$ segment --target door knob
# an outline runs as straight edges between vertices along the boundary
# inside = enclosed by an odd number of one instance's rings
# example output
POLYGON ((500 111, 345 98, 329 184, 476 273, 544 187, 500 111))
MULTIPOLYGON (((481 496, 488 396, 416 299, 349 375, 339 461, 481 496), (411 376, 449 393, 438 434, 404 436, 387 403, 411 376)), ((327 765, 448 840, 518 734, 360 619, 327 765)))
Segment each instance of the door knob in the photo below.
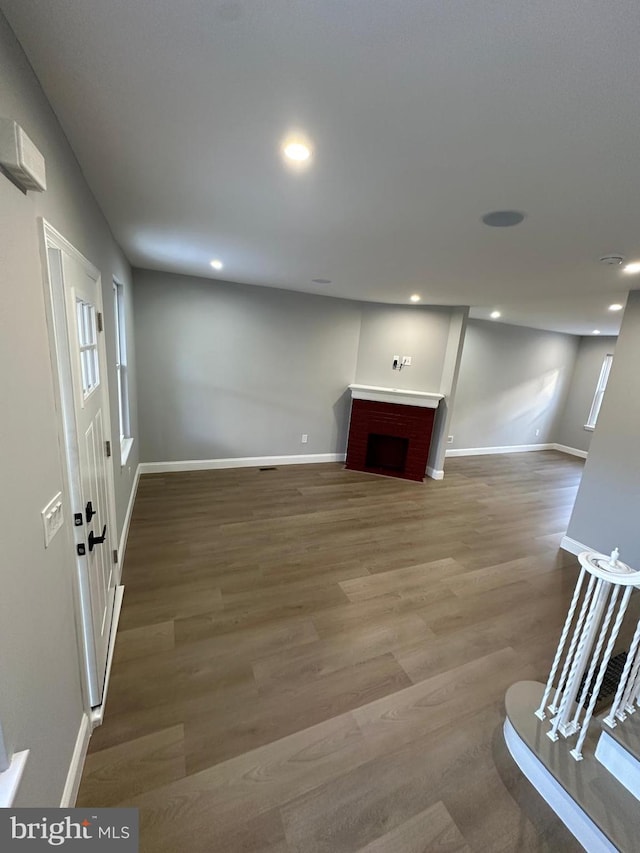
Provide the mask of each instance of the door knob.
POLYGON ((105 541, 106 535, 106 525, 105 523, 101 536, 95 536, 93 532, 94 531, 90 531, 88 539, 88 545, 90 553, 93 549, 96 544, 101 544, 105 541))

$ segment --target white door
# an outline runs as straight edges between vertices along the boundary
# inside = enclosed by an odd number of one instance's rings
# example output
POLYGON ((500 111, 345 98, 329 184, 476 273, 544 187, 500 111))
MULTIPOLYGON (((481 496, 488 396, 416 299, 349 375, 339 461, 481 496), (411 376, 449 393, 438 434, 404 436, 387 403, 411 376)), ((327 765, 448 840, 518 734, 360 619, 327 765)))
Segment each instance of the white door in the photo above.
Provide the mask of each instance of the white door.
POLYGON ((47 234, 47 258, 53 302, 60 387, 62 402, 70 497, 74 523, 74 536, 79 584, 81 625, 90 704, 97 707, 102 700, 116 587, 118 582, 113 484, 110 444, 110 426, 105 348, 102 327, 103 310, 100 277, 96 269, 60 238, 52 245, 51 235, 47 234))

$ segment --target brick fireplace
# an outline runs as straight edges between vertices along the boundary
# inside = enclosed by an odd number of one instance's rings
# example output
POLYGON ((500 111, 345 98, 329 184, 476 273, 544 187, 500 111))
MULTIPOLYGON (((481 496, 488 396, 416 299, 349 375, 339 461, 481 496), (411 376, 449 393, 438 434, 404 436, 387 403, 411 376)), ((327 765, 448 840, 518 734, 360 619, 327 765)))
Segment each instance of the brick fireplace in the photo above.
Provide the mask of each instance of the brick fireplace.
POLYGON ((442 395, 423 392, 400 391, 369 386, 350 386, 353 398, 346 461, 346 469, 362 471, 418 481, 422 481, 425 475, 436 409, 442 395))

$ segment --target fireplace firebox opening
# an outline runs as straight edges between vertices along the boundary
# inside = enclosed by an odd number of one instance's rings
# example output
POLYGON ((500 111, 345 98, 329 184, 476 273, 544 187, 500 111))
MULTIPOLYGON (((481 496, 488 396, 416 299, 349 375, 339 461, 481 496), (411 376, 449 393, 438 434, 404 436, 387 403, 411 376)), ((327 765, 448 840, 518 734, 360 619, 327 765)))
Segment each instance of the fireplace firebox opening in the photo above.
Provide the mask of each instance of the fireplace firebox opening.
POLYGON ((379 469, 396 472, 404 472, 405 468, 409 444, 408 438, 380 434, 370 433, 367 441, 366 460, 365 464, 367 468, 379 469))

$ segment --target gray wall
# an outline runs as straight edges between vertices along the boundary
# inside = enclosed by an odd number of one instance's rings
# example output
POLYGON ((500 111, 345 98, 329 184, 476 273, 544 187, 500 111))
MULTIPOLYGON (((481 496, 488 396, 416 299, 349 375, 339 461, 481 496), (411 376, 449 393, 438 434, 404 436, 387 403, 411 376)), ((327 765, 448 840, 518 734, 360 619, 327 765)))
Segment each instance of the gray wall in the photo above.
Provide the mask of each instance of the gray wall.
MULTIPOLYGON (((131 271, 84 181, 81 171, 20 47, 0 13, 0 115, 17 120, 46 157, 49 190, 42 194, 30 192, 26 196, 0 174, 0 271, 2 290, 0 317, 0 397, 3 406, 0 421, 0 470, 3 486, 0 498, 0 584, 0 717, 9 750, 32 749, 17 805, 59 805, 83 710, 72 595, 74 564, 68 516, 66 526, 45 551, 40 511, 63 486, 63 466, 59 443, 45 312, 39 217, 44 217, 99 268, 103 276, 107 346, 110 364, 115 364, 111 278, 115 274, 128 286, 131 271)), ((121 527, 138 458, 135 444, 128 467, 115 470, 118 518, 121 527)), ((118 436, 114 371, 110 371, 112 436, 118 436)), ((136 410, 133 406, 133 422, 136 429, 136 410)))
POLYGON ((447 438, 452 420, 457 397, 457 389, 468 324, 469 307, 452 309, 447 344, 443 362, 443 369, 438 392, 444 395, 444 399, 440 402, 436 415, 429 456, 428 467, 435 472, 443 471, 447 446, 447 438))
POLYGON ((143 462, 344 452, 350 404, 347 388, 355 374, 361 313, 357 303, 272 289, 155 272, 136 270, 134 285, 139 385, 139 403, 143 462), (301 444, 301 434, 308 434, 308 444, 301 444))
POLYGON ((640 505, 640 456, 638 452, 638 436, 640 432, 640 304, 640 291, 634 291, 629 295, 608 383, 567 534, 571 538, 590 548, 608 553, 618 544, 622 559, 640 571, 640 537, 638 533, 638 509, 640 505))
POLYGON ((465 339, 454 410, 449 433, 455 437, 449 449, 494 447, 535 444, 555 441, 556 425, 562 412, 574 366, 578 345, 577 337, 487 321, 469 320, 465 339))
POLYGON ((362 324, 358 352, 358 362, 354 381, 359 384, 438 392, 442 375, 450 323, 451 309, 421 306, 395 306, 380 304, 362 303, 362 324), (399 370, 393 370, 393 355, 412 356, 412 364, 399 370))
POLYGON ((588 452, 593 431, 583 429, 591 408, 595 390, 605 356, 614 352, 617 338, 606 336, 604 337, 581 337, 575 367, 569 391, 554 439, 558 443, 573 448, 588 452))
POLYGON ((457 353, 462 332, 458 314, 450 309, 378 305, 136 269, 134 283, 142 461, 151 462, 345 452, 351 399, 346 386, 355 383, 433 391, 440 391, 446 372, 449 394, 453 373, 444 369, 447 352, 457 353), (394 355, 412 355, 412 366, 397 372, 391 368, 394 355), (308 444, 301 444, 301 434, 308 434, 308 444))

